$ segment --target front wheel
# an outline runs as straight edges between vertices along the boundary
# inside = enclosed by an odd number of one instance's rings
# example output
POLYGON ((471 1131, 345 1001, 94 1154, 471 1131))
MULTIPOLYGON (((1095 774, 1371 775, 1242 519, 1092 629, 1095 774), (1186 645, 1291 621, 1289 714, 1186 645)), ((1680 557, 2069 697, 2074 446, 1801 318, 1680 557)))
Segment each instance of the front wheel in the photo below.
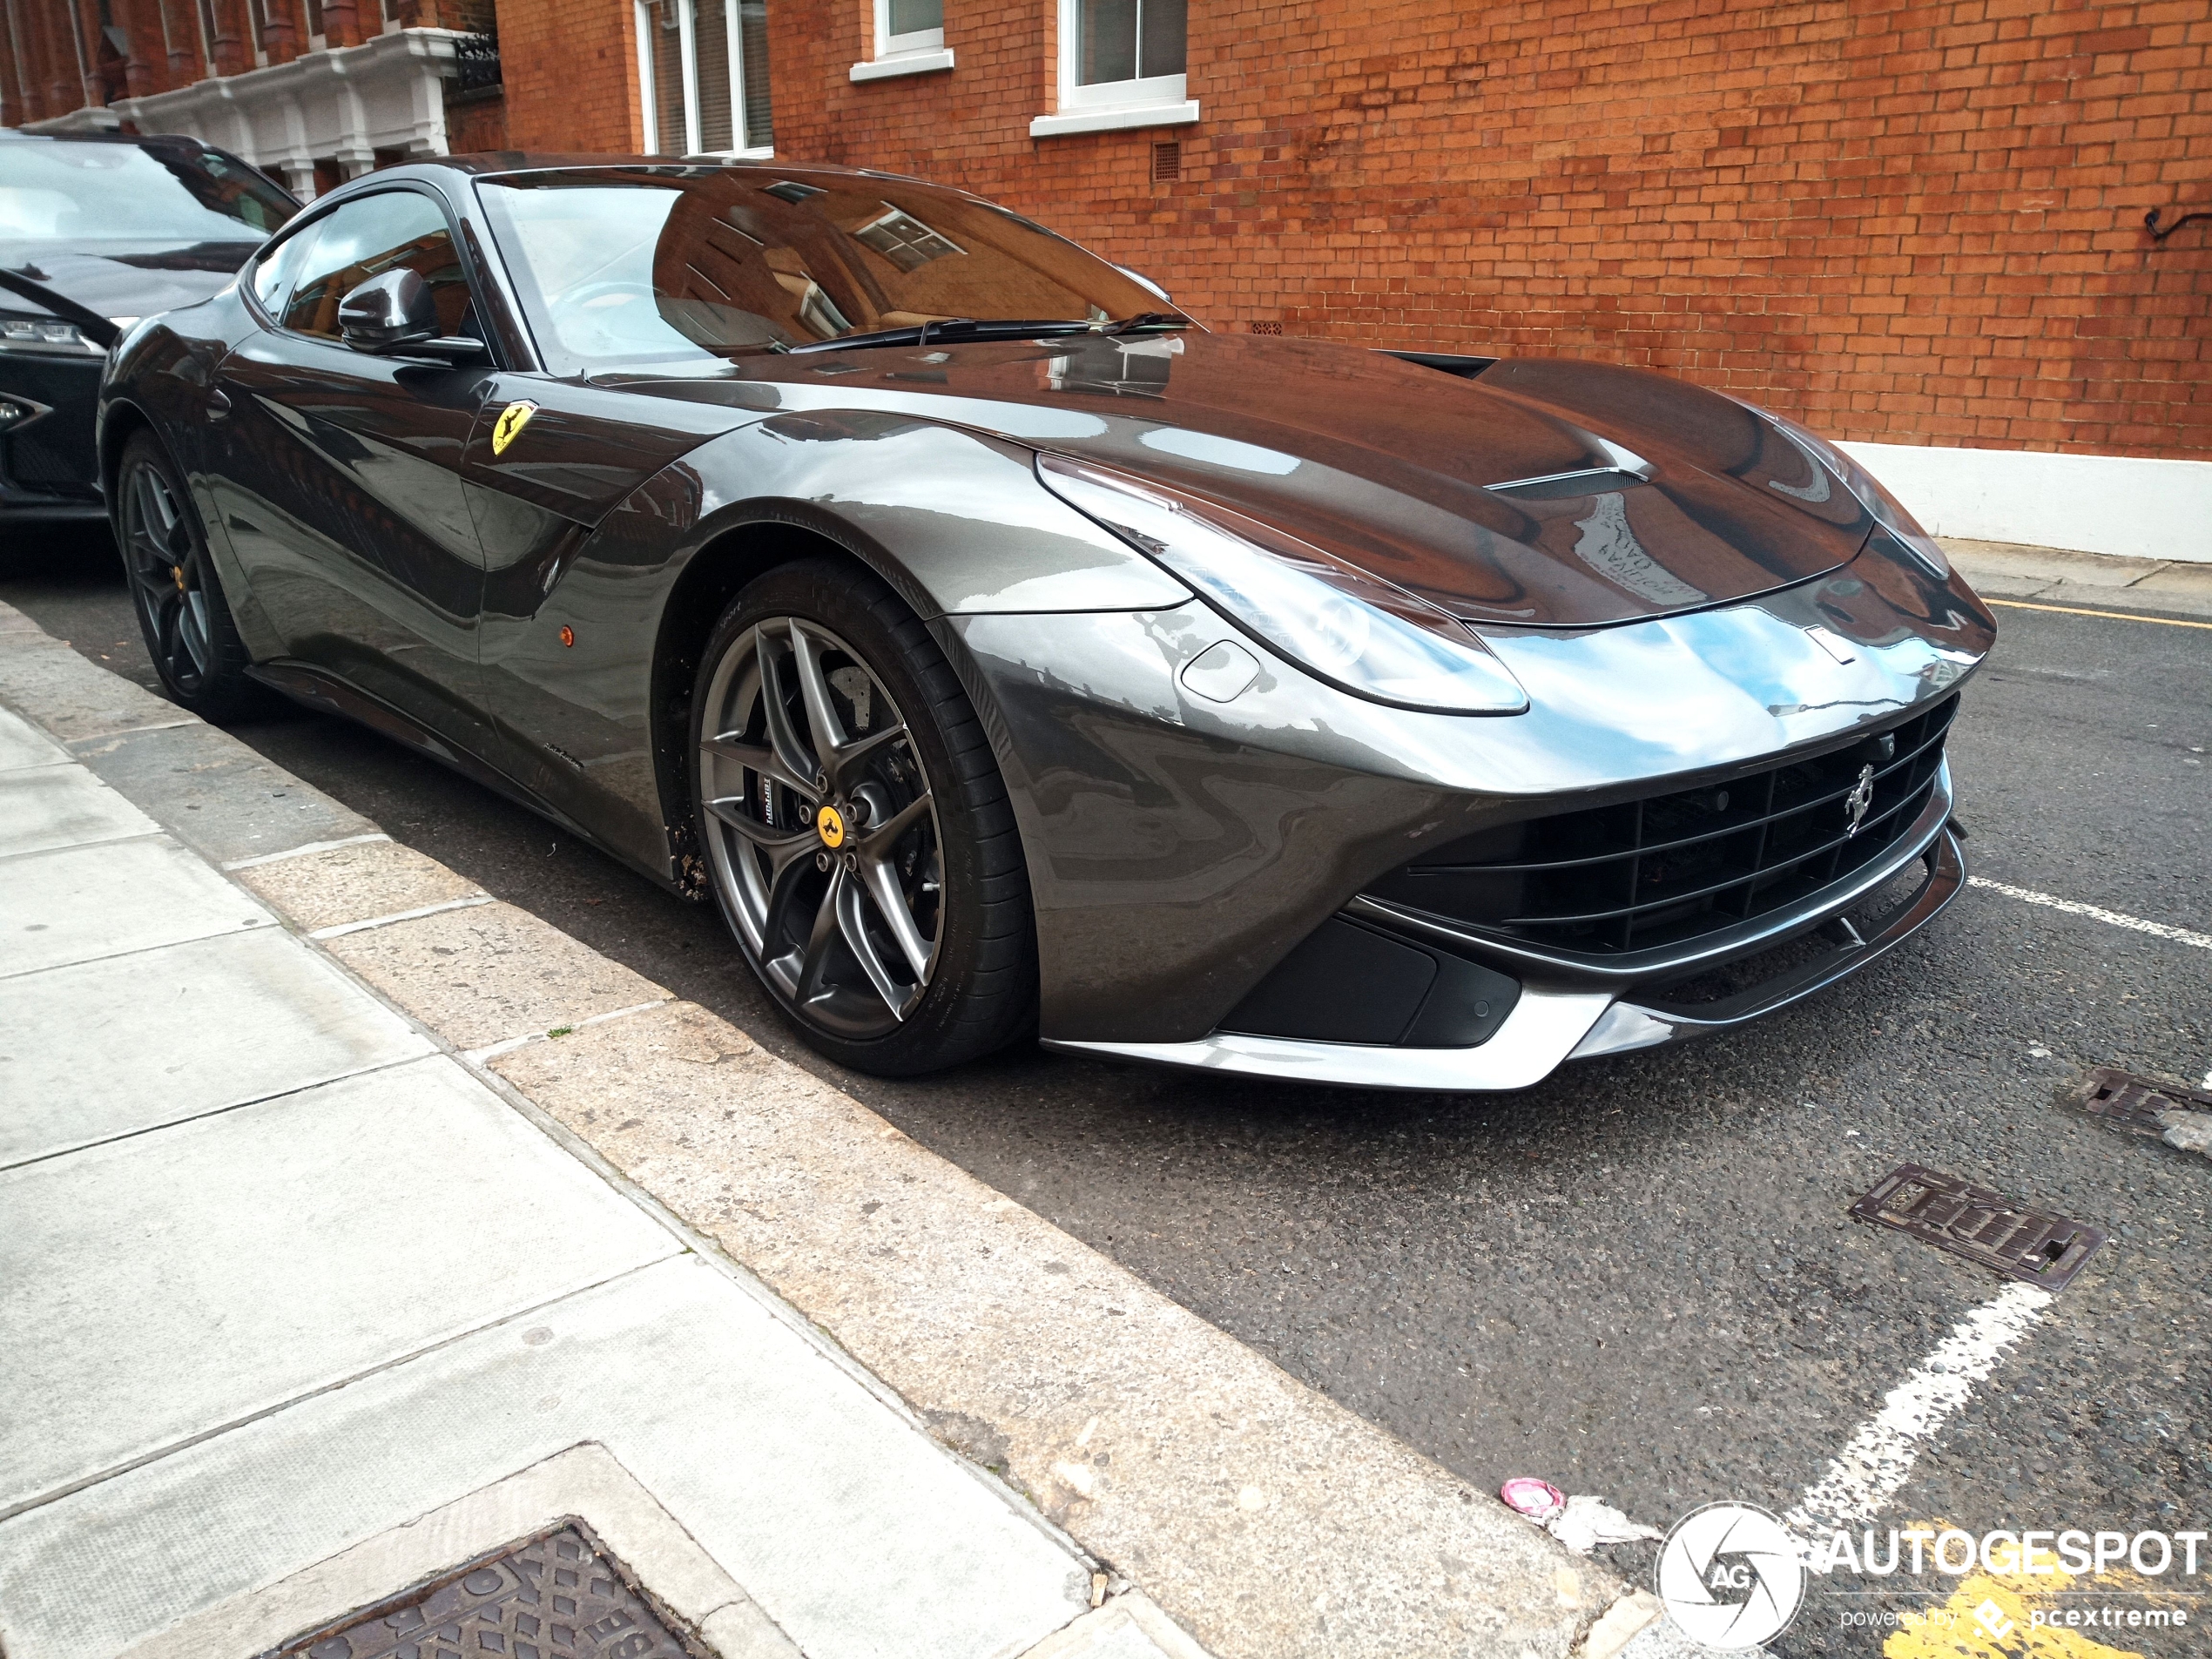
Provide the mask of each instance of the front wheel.
POLYGON ((1033 1021, 1036 980, 1034 928, 1024 862, 1006 790, 974 712, 945 658, 914 615, 874 577, 823 560, 782 567, 749 584, 720 618, 703 657, 691 708, 692 806, 718 903, 754 971, 812 1046, 840 1063, 881 1076, 939 1069, 1002 1046, 1033 1021))

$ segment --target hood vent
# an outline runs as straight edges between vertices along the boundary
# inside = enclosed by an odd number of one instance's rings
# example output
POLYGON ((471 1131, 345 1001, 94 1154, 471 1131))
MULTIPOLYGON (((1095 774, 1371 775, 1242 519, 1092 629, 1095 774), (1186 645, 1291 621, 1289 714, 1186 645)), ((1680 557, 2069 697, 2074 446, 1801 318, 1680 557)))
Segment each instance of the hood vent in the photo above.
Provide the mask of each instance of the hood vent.
POLYGON ((1486 485, 1487 491, 1524 500, 1546 500, 1575 498, 1642 486, 1649 482, 1643 473, 1615 467, 1576 470, 1486 485))
POLYGON ((1378 354, 1386 355, 1464 379, 1472 380, 1495 364, 1499 360, 1493 357, 1395 350, 1379 350, 1378 354))

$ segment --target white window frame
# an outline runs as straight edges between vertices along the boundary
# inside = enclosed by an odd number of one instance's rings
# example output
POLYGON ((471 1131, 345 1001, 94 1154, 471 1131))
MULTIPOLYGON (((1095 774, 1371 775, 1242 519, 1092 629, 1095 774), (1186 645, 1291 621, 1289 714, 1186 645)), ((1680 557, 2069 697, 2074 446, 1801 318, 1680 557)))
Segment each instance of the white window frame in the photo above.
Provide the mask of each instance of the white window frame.
POLYGON ((1188 97, 1188 72, 1093 84, 1082 84, 1080 9, 1083 0, 1058 0, 1059 69, 1056 112, 1035 118, 1028 129, 1033 138, 1124 128, 1188 125, 1200 119, 1199 104, 1188 97))
MULTIPOLYGON (((737 0, 673 0, 678 6, 679 72, 683 78, 683 154, 703 154, 702 124, 696 49, 699 5, 722 8, 726 42, 732 135, 738 147, 719 153, 744 158, 772 158, 772 144, 752 145, 745 109, 742 32, 737 0)), ((660 153, 652 41, 653 21, 651 0, 634 0, 638 86, 640 91, 642 154, 660 153)))
POLYGON ((945 46, 943 27, 895 34, 890 33, 890 0, 873 0, 873 58, 853 64, 848 71, 849 81, 857 82, 949 70, 954 66, 954 54, 945 46))

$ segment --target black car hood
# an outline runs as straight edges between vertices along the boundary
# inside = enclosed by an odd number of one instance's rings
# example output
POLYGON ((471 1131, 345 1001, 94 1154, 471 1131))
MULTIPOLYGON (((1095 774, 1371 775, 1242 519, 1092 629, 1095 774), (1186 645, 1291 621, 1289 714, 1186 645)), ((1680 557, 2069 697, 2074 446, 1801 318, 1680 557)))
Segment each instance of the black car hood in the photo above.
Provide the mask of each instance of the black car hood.
POLYGON ((1503 627, 1590 627, 1729 604, 1819 575, 1851 561, 1865 543, 1873 522, 1842 483, 1774 425, 1728 398, 1656 374, 1565 360, 1501 360, 1470 376, 1339 343, 1191 333, 1177 335, 871 350, 745 359, 726 374, 697 381, 629 380, 637 390, 753 408, 894 411, 972 426, 1037 447, 1135 472, 1232 508, 1339 554, 1473 622, 1503 627))
MULTIPOLYGON (((83 242, 61 250, 51 243, 14 243, 0 240, 0 267, 38 283, 105 317, 141 318, 201 300, 230 284, 259 242, 178 243, 135 241, 83 242)), ((29 303, 13 294, 0 295, 0 307, 23 308, 29 303)))

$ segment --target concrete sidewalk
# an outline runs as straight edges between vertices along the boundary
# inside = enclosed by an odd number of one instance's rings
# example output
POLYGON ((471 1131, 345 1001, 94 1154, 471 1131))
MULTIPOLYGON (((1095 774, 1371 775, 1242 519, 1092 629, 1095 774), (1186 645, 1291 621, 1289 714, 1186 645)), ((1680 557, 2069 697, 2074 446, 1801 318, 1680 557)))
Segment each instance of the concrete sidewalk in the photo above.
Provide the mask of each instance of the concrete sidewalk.
POLYGON ((253 1656, 573 1515, 711 1652, 736 1655, 1383 1659, 1452 1654, 1651 1659, 1682 1649, 1655 1604, 1102 1258, 732 1028, 412 851, 218 731, 95 666, 0 605, 0 1632, 7 1657, 253 1656))
POLYGON ((2212 617, 2212 563, 2202 559, 2128 558, 2049 548, 1943 538, 1939 544, 1983 597, 2033 603, 2041 605, 2144 610, 2188 617, 2212 617))
POLYGON ((257 1653, 568 1514, 580 1515, 707 1649, 727 1656, 1013 1656, 1109 1635, 1116 1655, 1197 1654, 1162 1617, 1124 1599, 1093 1614, 1095 1562, 1001 1485, 948 1451, 802 1320, 544 1132, 414 1022, 399 1015, 29 722, 0 711, 0 1623, 9 1659, 257 1653))

